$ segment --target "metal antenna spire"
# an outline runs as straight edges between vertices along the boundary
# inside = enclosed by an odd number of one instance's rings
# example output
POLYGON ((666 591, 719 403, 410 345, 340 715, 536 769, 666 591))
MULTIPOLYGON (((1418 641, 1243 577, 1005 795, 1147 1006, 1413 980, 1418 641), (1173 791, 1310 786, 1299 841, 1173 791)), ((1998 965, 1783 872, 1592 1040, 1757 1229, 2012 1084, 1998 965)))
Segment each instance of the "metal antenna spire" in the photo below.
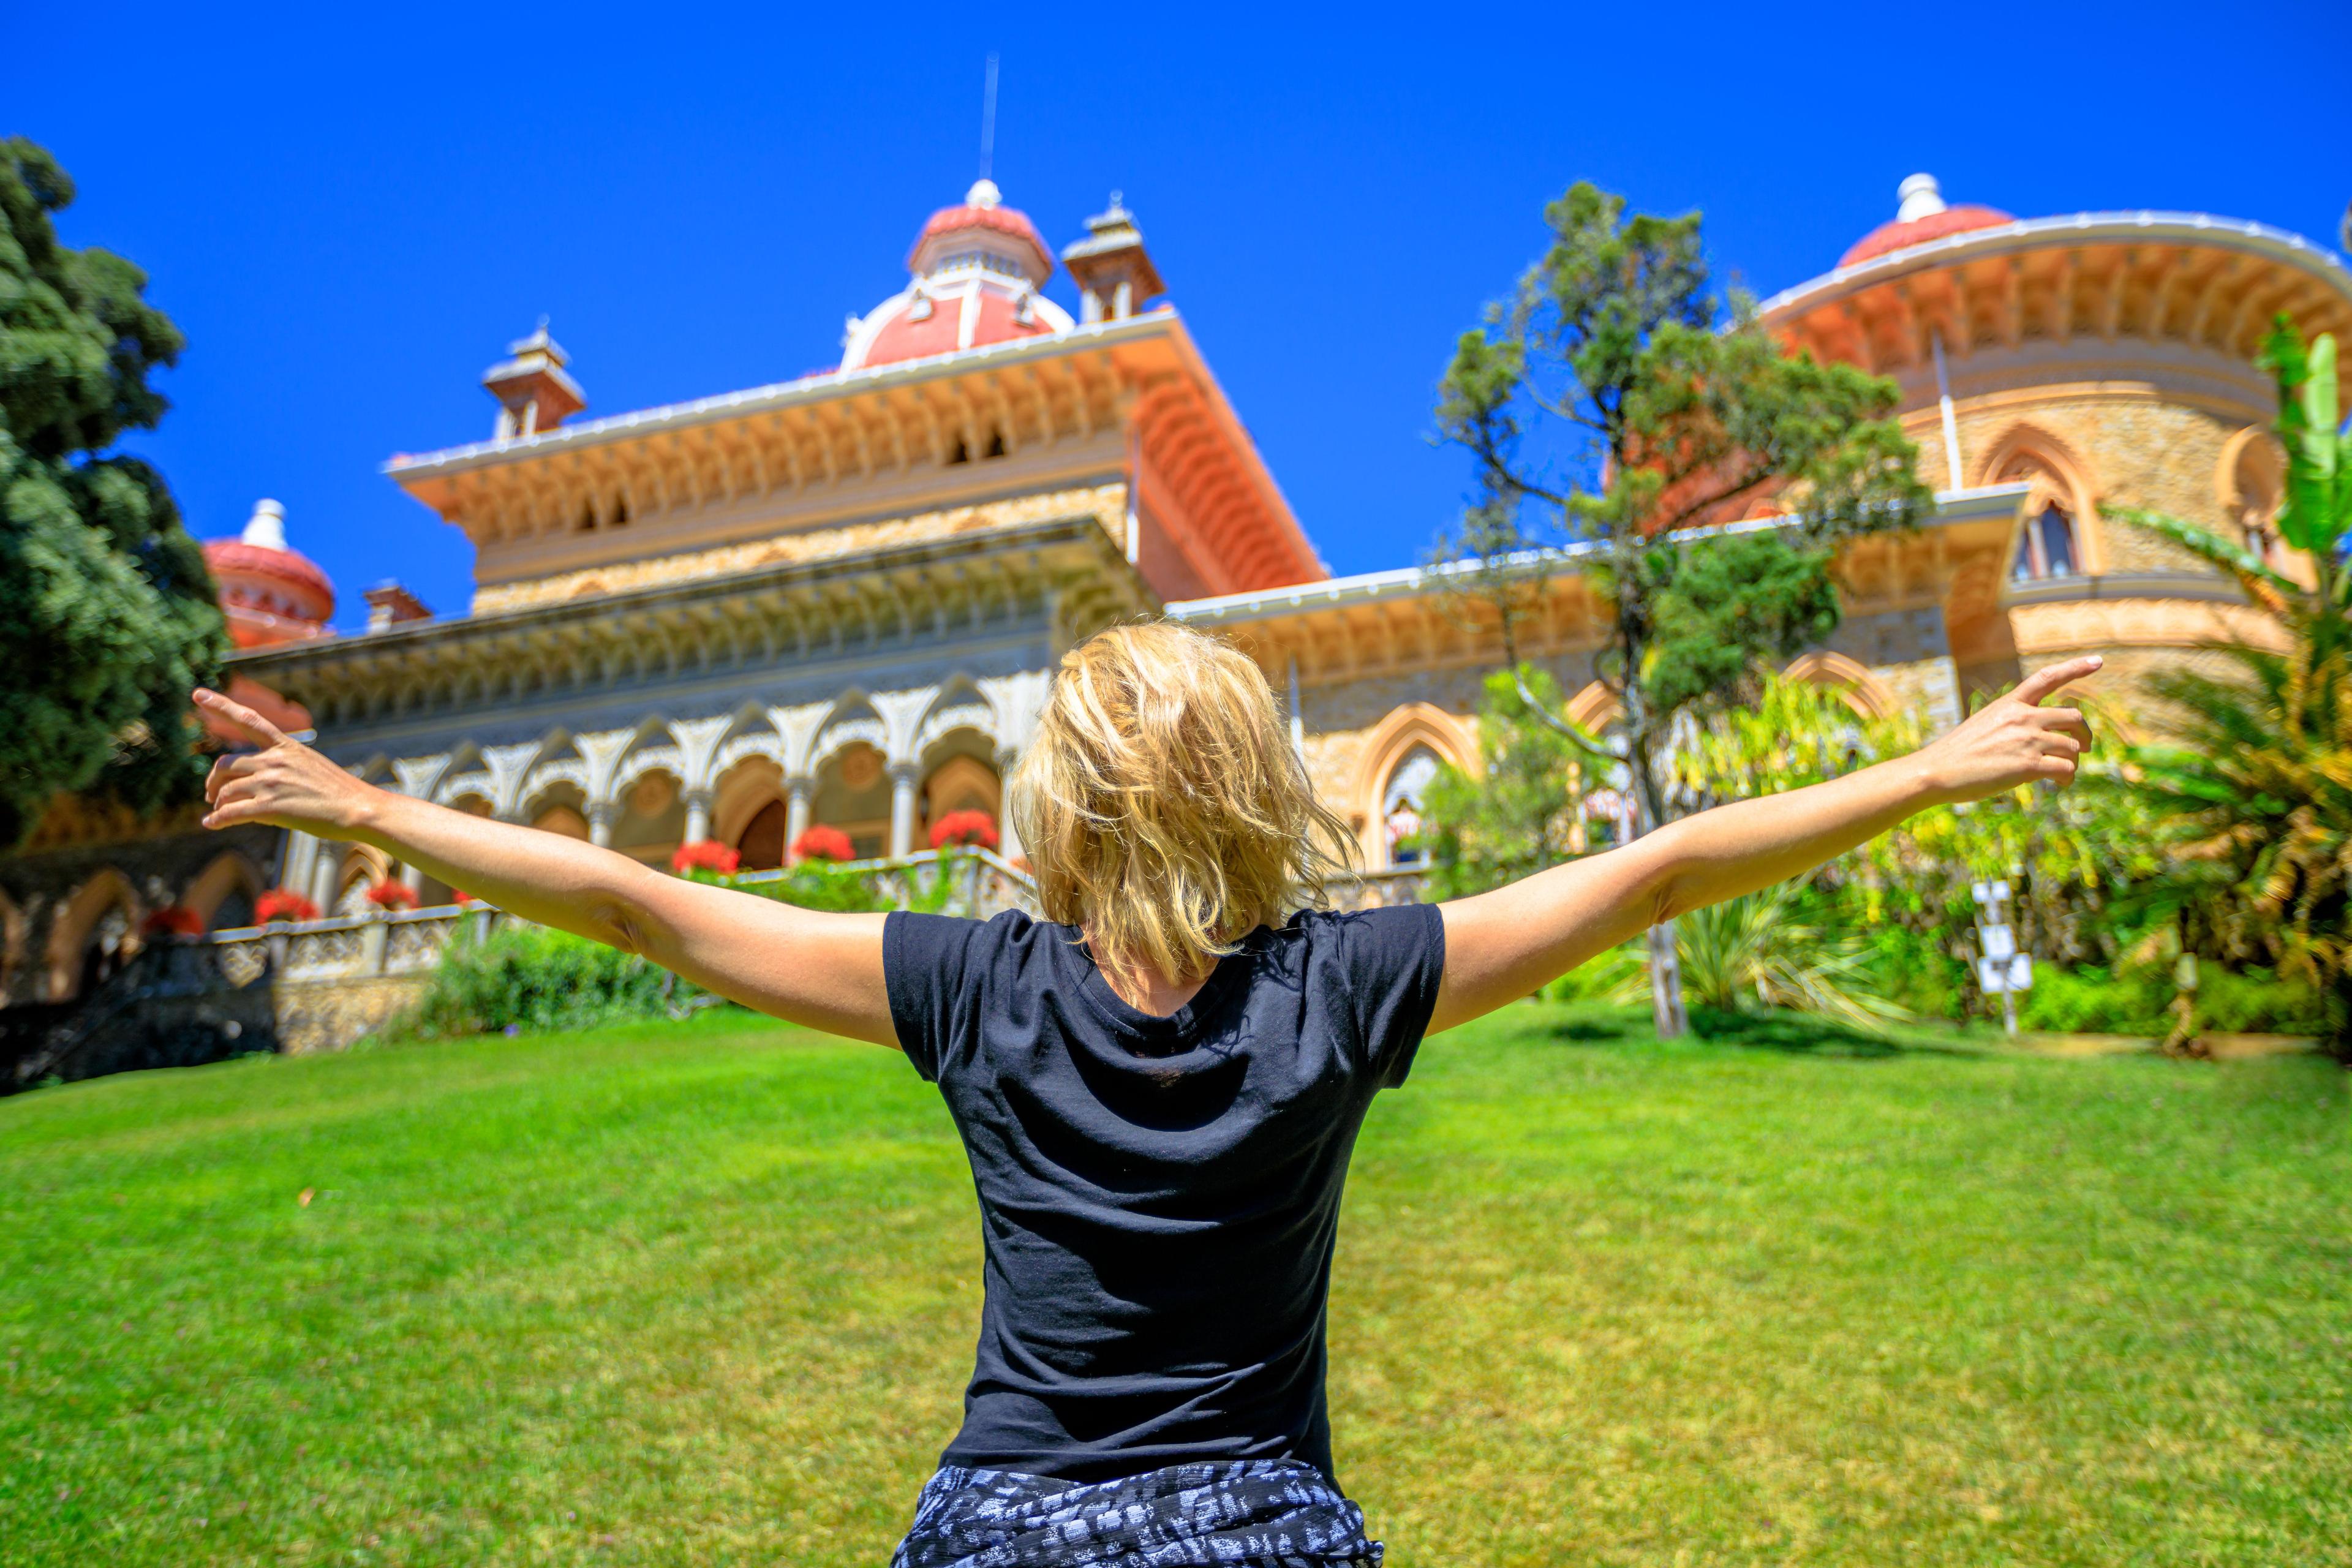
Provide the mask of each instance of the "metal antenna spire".
POLYGON ((979 174, 982 179, 990 179, 992 173, 992 150, 998 80, 998 55, 992 51, 986 57, 982 121, 979 174))

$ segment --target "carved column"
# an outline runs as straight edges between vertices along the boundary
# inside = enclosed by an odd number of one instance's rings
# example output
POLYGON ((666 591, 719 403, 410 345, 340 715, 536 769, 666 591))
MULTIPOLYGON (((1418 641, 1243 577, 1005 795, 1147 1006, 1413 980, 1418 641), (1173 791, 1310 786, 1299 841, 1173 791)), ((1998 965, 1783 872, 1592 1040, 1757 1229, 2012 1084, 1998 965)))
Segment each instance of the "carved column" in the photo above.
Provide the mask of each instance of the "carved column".
POLYGON ((278 881, 279 886, 299 890, 308 888, 314 881, 322 842, 308 833, 289 829, 278 881))
POLYGON ((888 770, 892 784, 892 815, 887 853, 895 858, 913 853, 918 787, 920 776, 920 764, 912 763, 893 763, 888 770))
POLYGON ((1010 808, 1011 798, 1009 784, 1021 754, 1020 747, 1010 745, 1001 745, 995 749, 994 759, 1000 783, 998 821, 1001 854, 1009 861, 1024 854, 1010 808))
POLYGON ((591 842, 597 847, 610 847, 616 808, 610 801, 591 804, 588 812, 591 842))
POLYGON ((786 780, 787 800, 787 821, 785 832, 785 854, 789 861, 793 847, 810 826, 815 781, 807 775, 797 775, 786 780))
POLYGON ((314 859, 308 896, 322 915, 331 914, 340 879, 341 854, 334 846, 321 843, 314 859))
POLYGON ((688 790, 686 796, 687 809, 684 843, 695 843, 704 841, 709 837, 712 792, 708 789, 688 790))

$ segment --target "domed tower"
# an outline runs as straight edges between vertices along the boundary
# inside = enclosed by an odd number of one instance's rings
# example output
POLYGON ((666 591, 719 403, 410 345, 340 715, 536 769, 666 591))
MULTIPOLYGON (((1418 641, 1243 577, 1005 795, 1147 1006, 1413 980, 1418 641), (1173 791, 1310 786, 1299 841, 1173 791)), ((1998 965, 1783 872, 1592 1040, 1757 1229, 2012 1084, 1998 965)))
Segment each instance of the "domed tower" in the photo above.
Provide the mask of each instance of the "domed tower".
POLYGON ((238 538, 206 542, 203 552, 218 588, 220 601, 235 647, 247 648, 324 637, 336 603, 331 581, 315 563, 286 544, 283 508, 278 501, 260 500, 238 538))
POLYGON ((972 184, 962 205, 940 209, 926 222, 907 261, 913 279, 905 289, 849 323, 841 369, 845 372, 949 353, 992 343, 1069 331, 1073 323, 1066 312, 1038 292, 1055 271, 1052 255, 1026 214, 1003 205, 996 184, 984 178, 972 184))
POLYGON ((2279 500, 2273 384, 2256 358, 2274 316, 2287 315, 2304 334, 2352 331, 2352 272, 2320 246, 2263 225, 2204 213, 2093 212, 2021 219, 1987 205, 1948 205, 1931 175, 1903 180, 1895 216, 1848 248, 1834 269, 1762 302, 1761 321, 1789 346, 1892 378, 1900 389, 1902 425, 1920 449, 1920 475, 1941 491, 2026 486, 2018 516, 1998 549, 1954 560, 1942 616, 1962 687, 1998 687, 2046 660, 2094 650, 2107 656, 2111 680, 2200 658, 2212 643, 2273 635, 2242 609, 2235 586, 2167 543, 2101 515, 2111 502, 2173 513, 2237 539, 2285 572, 2299 569, 2268 523, 2279 500))

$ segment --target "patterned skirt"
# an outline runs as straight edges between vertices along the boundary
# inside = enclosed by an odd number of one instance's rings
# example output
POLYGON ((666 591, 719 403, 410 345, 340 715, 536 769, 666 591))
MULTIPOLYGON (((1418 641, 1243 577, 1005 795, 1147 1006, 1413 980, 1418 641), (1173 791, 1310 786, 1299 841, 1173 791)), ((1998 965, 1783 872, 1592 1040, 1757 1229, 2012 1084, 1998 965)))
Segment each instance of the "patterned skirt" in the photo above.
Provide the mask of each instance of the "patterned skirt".
POLYGON ((1199 1564, 1234 1568, 1381 1568, 1382 1546, 1365 1538, 1362 1514, 1317 1467, 1294 1461, 1192 1463, 1102 1483, 1081 1483, 998 1470, 943 1467, 923 1488, 911 1530, 892 1558, 891 1568, 1166 1568, 1199 1564))

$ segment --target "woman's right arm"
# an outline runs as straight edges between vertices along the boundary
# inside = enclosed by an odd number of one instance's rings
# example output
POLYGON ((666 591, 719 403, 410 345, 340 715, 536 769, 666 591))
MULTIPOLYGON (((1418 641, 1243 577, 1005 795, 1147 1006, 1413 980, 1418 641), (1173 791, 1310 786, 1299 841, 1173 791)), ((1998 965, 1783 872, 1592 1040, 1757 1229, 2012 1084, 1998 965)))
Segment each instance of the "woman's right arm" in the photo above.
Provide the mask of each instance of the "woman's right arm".
POLYGON ((220 760, 207 782, 208 828, 257 821, 331 838, 364 842, 527 920, 574 932, 641 955, 720 995, 796 1023, 881 1045, 898 1045, 883 980, 882 915, 826 913, 668 876, 610 850, 546 832, 463 814, 370 785, 275 728, 267 719, 217 693, 200 689, 196 701, 249 735, 259 750, 220 760))

